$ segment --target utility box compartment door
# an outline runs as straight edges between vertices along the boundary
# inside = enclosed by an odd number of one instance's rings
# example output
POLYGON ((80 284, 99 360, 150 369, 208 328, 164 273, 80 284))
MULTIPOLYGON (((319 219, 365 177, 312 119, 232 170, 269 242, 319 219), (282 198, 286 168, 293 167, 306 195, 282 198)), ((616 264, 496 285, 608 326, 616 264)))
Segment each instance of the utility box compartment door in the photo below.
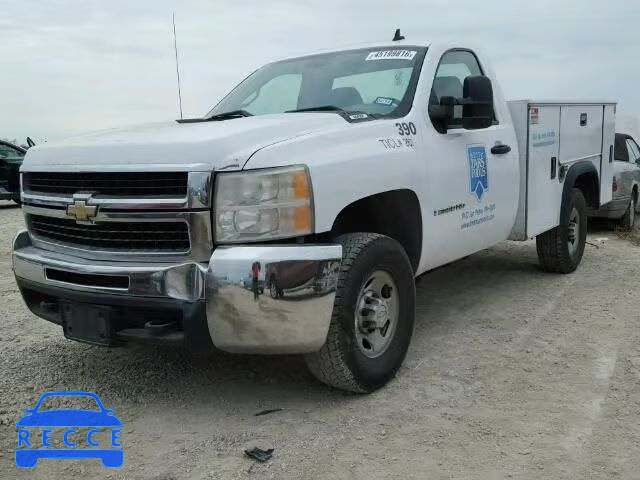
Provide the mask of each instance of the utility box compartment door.
POLYGON ((600 158, 602 151, 603 105, 562 105, 561 110, 561 135, 560 160, 561 164, 569 164, 584 160, 592 161, 599 172, 600 168, 600 158))
POLYGON ((562 195, 562 185, 558 178, 560 163, 561 107, 556 105, 548 106, 539 106, 531 105, 529 109, 529 116, 527 178, 527 209, 526 214, 527 236, 530 238, 557 226, 560 212, 560 199, 562 195))
POLYGON ((612 201, 612 182, 614 174, 614 154, 615 132, 615 105, 605 105, 604 109, 603 130, 603 137, 602 158, 600 172, 600 206, 612 201))

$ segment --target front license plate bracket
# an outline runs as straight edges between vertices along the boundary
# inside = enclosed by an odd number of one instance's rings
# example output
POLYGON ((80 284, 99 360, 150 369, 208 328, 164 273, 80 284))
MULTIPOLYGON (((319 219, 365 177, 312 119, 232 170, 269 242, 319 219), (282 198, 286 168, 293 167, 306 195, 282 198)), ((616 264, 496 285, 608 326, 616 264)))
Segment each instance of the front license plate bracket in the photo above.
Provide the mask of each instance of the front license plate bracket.
POLYGON ((63 326, 64 334, 67 338, 87 343, 106 346, 112 344, 111 318, 112 307, 87 305, 76 303, 64 303, 62 308, 63 326))

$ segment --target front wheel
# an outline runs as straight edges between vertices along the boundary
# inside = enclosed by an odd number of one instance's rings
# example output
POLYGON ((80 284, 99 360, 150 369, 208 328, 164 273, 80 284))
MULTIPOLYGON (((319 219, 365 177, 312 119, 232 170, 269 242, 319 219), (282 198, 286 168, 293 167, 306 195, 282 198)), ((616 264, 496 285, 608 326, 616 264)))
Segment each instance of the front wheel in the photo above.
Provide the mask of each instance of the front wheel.
POLYGON ((581 261, 586 243, 587 229, 586 203, 582 192, 574 187, 569 202, 563 203, 560 214, 560 225, 536 237, 537 252, 540 265, 546 271, 561 273, 570 273, 576 270, 581 261))
POLYGON ((270 293, 270 295, 272 299, 277 299, 281 297, 281 292, 277 285, 277 283, 275 279, 271 279, 269 287, 270 293))
POLYGON ((415 291, 413 270, 405 251, 397 241, 383 235, 368 233, 354 233, 341 236, 339 240, 343 247, 343 257, 340 269, 332 317, 326 342, 319 351, 305 356, 306 362, 311 372, 321 381, 335 388, 362 393, 370 392, 384 385, 393 377, 405 358, 413 331, 415 311, 415 291))

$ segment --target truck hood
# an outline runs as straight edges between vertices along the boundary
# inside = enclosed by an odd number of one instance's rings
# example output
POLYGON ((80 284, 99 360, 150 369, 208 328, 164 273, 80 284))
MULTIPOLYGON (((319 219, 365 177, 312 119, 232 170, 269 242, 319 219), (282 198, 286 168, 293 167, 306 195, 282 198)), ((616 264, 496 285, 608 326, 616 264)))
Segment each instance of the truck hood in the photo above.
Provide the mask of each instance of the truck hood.
POLYGON ((252 154, 264 147, 300 136, 328 129, 345 128, 349 125, 344 119, 334 113, 313 113, 306 112, 268 115, 197 123, 159 123, 123 129, 102 131, 75 137, 62 141, 40 145, 29 149, 22 167, 22 171, 65 170, 111 171, 144 169, 152 166, 157 171, 191 171, 234 170, 241 169, 252 154))

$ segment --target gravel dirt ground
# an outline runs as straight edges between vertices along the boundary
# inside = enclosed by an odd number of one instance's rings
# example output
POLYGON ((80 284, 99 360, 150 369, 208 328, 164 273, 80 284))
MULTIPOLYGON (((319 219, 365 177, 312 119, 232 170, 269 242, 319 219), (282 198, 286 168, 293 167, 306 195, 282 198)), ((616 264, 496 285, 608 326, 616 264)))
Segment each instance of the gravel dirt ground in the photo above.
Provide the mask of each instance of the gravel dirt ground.
POLYGON ((103 349, 65 340, 60 328, 34 317, 23 304, 11 273, 10 240, 23 223, 20 210, 0 201, 0 478, 15 478, 208 479, 228 478, 283 479, 505 479, 640 479, 640 338, 638 288, 640 247, 610 231, 590 233, 590 239, 608 236, 605 248, 588 246, 579 272, 568 276, 545 274, 536 268, 535 244, 507 242, 426 275, 417 287, 417 328, 404 367, 386 388, 365 397, 330 390, 313 380, 299 357, 254 357, 220 354, 200 355, 169 348, 103 349), (105 470, 98 461, 43 460, 32 470, 17 470, 13 457, 17 442, 15 422, 46 390, 93 390, 123 422, 124 467, 116 470, 105 470), (243 456, 244 447, 275 448, 273 459, 261 465, 243 456), (256 417, 254 413, 271 407, 284 410, 256 417))

